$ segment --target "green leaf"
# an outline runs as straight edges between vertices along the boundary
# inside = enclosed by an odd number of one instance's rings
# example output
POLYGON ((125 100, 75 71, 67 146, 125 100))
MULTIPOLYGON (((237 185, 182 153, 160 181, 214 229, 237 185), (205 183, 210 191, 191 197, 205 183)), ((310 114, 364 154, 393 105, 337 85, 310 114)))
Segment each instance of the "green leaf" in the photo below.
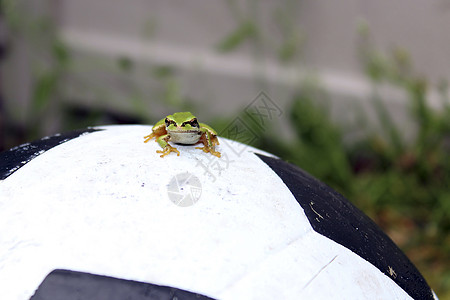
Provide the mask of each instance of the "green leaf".
POLYGON ((34 84, 33 93, 33 101, 32 105, 34 110, 41 110, 46 107, 49 103, 53 95, 56 90, 58 81, 58 74, 55 72, 47 72, 37 78, 34 84))
POLYGON ((130 58, 123 56, 124 57, 120 57, 117 61, 117 63, 120 69, 125 72, 130 72, 134 67, 134 63, 130 58))
POLYGON ((174 75, 175 72, 173 67, 172 66, 164 65, 159 65, 161 66, 157 66, 152 69, 152 74, 156 77, 154 78, 161 79, 168 78, 174 75))
POLYGON ((53 44, 52 51, 55 58, 57 62, 61 65, 66 65, 68 62, 70 58, 69 50, 65 44, 59 40, 56 40, 53 44))
POLYGON ((283 62, 287 62, 291 61, 298 52, 299 52, 300 38, 295 35, 291 35, 290 37, 285 39, 278 52, 279 59, 283 62))
POLYGON ((257 30, 253 22, 248 21, 243 23, 234 31, 222 40, 217 46, 218 51, 223 52, 229 52, 235 49, 239 46, 246 40, 252 37, 256 36, 257 30))

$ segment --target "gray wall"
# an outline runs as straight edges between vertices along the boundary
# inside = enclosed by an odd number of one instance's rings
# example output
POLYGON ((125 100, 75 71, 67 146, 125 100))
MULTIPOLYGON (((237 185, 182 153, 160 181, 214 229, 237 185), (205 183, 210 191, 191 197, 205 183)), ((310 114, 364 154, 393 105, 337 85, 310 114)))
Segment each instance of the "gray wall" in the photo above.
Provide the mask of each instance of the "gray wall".
MULTIPOLYGON (((429 79, 433 88, 442 78, 450 78, 449 60, 450 2, 445 0, 425 1, 414 0, 382 1, 357 0, 285 1, 280 2, 263 0, 254 5, 255 1, 236 1, 236 7, 231 7, 227 1, 196 0, 185 1, 177 0, 75 0, 50 1, 49 9, 59 26, 60 34, 74 52, 78 67, 71 70, 62 93, 75 101, 83 101, 89 105, 107 106, 126 111, 135 111, 137 103, 128 100, 131 89, 138 90, 139 100, 147 97, 160 98, 164 91, 158 81, 148 76, 150 67, 165 65, 175 68, 180 94, 193 99, 210 113, 233 113, 250 102, 261 88, 256 78, 264 78, 266 92, 283 107, 288 104, 291 95, 307 75, 314 74, 331 94, 337 118, 346 118, 348 107, 356 103, 365 107, 372 89, 358 60, 358 25, 363 20, 368 24, 374 44, 383 51, 398 46, 408 50, 417 70, 429 79), (255 44, 245 43, 230 53, 221 53, 216 50, 218 43, 235 29, 240 18, 254 18, 264 37, 255 50, 255 44), (282 40, 277 14, 290 19, 291 25, 301 42, 300 56, 286 64, 282 64, 276 57, 282 40), (123 55, 138 63, 132 74, 124 74, 114 69, 112 62, 123 55)), ((27 80, 23 74, 26 69, 26 60, 18 58, 9 70, 7 93, 25 100, 27 80)), ((393 112, 402 112, 406 99, 401 91, 389 87, 383 90, 393 112)), ((160 100, 154 99, 142 105, 144 114, 156 115, 171 111, 160 100)), ((433 105, 438 106, 438 98, 432 89, 429 98, 433 105)), ((398 121, 403 123, 404 117, 399 116, 398 121)))

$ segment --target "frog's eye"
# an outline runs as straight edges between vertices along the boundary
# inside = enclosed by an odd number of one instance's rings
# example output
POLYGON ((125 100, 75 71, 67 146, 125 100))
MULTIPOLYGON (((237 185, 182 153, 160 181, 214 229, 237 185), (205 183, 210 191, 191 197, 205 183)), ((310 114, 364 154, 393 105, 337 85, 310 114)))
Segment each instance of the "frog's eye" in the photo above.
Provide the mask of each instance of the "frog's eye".
POLYGON ((173 120, 171 120, 167 118, 166 117, 165 122, 166 126, 172 125, 170 124, 176 125, 176 122, 173 120))
POLYGON ((199 126, 199 122, 198 124, 197 118, 195 118, 191 120, 186 122, 183 122, 182 126, 184 126, 188 124, 193 127, 194 127, 198 128, 199 126))
POLYGON ((199 122, 198 124, 197 118, 195 118, 191 120, 190 123, 192 127, 199 127, 199 122))

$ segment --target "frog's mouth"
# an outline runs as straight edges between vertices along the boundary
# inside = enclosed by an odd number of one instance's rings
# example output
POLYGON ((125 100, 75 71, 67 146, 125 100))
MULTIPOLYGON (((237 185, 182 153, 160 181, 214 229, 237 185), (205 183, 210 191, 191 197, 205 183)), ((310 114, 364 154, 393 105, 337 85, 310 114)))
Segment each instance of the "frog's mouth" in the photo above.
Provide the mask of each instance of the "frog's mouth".
POLYGON ((198 130, 188 130, 180 129, 176 129, 174 130, 167 130, 168 133, 182 134, 184 133, 189 134, 193 134, 195 133, 200 134, 200 131, 198 130))

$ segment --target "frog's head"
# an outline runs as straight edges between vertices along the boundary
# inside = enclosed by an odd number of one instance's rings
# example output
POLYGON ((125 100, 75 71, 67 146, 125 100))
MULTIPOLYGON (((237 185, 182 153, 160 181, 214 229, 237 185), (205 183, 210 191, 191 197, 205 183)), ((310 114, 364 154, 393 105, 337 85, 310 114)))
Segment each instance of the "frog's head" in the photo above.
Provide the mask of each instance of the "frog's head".
POLYGON ((196 117, 189 112, 178 112, 171 115, 168 115, 165 120, 166 129, 169 131, 198 131, 200 127, 196 117))

